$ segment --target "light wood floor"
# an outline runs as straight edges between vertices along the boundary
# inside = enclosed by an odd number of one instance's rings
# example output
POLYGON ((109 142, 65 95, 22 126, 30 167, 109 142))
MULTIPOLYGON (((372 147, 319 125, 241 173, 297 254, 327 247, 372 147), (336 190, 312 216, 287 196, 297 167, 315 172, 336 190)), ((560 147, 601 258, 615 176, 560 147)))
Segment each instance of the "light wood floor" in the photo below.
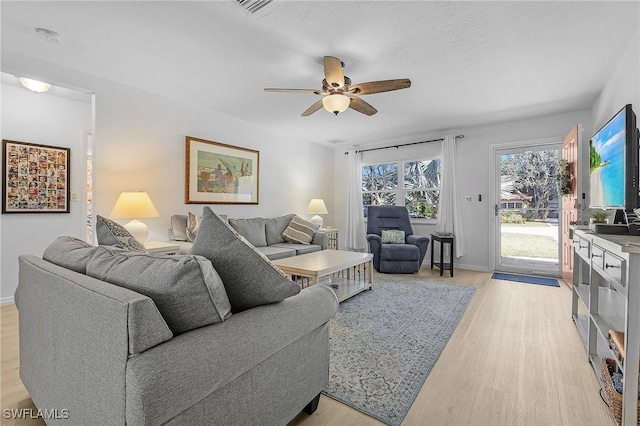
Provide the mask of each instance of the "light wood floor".
MULTIPOLYGON (((567 285, 557 288, 494 280, 486 273, 456 270, 454 278, 440 277, 438 271, 423 267, 417 277, 441 280, 449 283, 475 286, 478 290, 454 333, 430 374, 402 425, 583 425, 616 426, 613 418, 599 396, 599 386, 571 319, 571 293, 567 285)), ((17 313, 14 305, 4 305, 0 308, 1 330, 1 408, 35 408, 18 377, 19 360, 18 355, 17 313)), ((354 409, 323 396, 317 411, 311 416, 301 413, 289 425, 375 425, 380 423, 354 409)), ((25 426, 45 424, 38 420, 9 421, 2 419, 2 424, 25 426)))

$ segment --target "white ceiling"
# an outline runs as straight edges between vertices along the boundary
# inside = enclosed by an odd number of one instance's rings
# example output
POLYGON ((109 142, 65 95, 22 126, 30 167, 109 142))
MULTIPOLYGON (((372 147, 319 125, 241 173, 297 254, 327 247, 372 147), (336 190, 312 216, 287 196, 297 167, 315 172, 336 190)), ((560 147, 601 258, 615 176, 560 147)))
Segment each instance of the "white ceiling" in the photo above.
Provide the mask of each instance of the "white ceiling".
POLYGON ((590 108, 632 36, 638 31, 640 4, 635 1, 487 1, 426 2, 416 1, 367 2, 363 1, 290 1, 276 0, 253 15, 231 0, 218 1, 112 2, 80 1, 1 1, 2 52, 11 50, 188 103, 197 104, 259 125, 283 129, 293 138, 325 144, 332 139, 342 145, 368 144, 441 130, 590 108), (349 109, 336 117, 322 109, 307 118, 299 115, 318 99, 317 95, 265 93, 263 87, 320 89, 323 76, 322 56, 339 56, 352 83, 408 77, 413 82, 410 89, 362 96, 380 112, 370 117, 349 109), (33 29, 43 27, 60 33, 64 40, 56 45, 39 38, 33 29))

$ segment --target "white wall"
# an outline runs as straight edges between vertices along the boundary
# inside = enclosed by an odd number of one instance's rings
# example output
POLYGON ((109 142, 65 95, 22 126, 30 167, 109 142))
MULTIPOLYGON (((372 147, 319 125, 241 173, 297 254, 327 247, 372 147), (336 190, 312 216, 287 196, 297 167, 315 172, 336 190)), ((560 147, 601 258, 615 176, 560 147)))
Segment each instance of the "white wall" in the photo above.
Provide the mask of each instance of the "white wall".
MULTIPOLYGON (((107 217, 121 191, 147 190, 161 217, 143 220, 150 228, 150 240, 167 241, 171 214, 177 213, 202 212, 202 205, 188 205, 184 204, 185 136, 191 136, 260 151, 260 199, 258 205, 212 205, 214 210, 234 218, 262 216, 268 217, 295 212, 306 218, 311 218, 304 210, 311 198, 324 198, 330 213, 323 217, 328 224, 333 222, 334 206, 334 193, 333 150, 314 144, 289 139, 285 129, 269 129, 256 126, 247 121, 242 121, 196 106, 174 101, 136 89, 48 63, 39 59, 22 55, 17 52, 3 52, 2 70, 16 75, 25 74, 64 86, 81 88, 95 93, 95 129, 93 139, 94 173, 94 213, 107 217)), ((72 231, 54 226, 48 234, 35 234, 34 248, 26 251, 41 255, 43 250, 55 237, 72 231)), ((19 248, 10 253, 2 253, 3 261, 7 258, 8 274, 16 275, 16 253, 23 253, 25 249, 19 248)), ((2 289, 2 297, 14 295, 15 283, 10 280, 2 289)), ((3 121, 4 115, 8 108, 3 108, 3 121)), ((6 242, 12 244, 13 237, 6 242)))
POLYGON ((62 98, 47 94, 36 94, 20 87, 2 84, 2 139, 71 148, 70 164, 71 190, 79 193, 79 199, 70 203, 70 213, 34 214, 4 214, 0 216, 1 253, 0 294, 0 302, 4 303, 12 300, 18 277, 18 255, 27 253, 41 256, 47 245, 60 235, 69 235, 81 238, 87 233, 84 224, 86 200, 82 196, 86 182, 86 164, 83 146, 83 131, 91 132, 91 104, 62 98))
MULTIPOLYGON (((386 146, 440 138, 448 134, 458 135, 463 133, 465 138, 457 140, 457 154, 463 225, 466 237, 466 255, 456 260, 457 267, 474 270, 487 271, 492 270, 491 248, 494 243, 493 225, 494 221, 494 208, 491 196, 494 192, 492 146, 496 145, 553 138, 561 139, 576 123, 584 123, 586 128, 590 128, 590 110, 573 112, 473 127, 452 129, 391 141, 386 146), (464 203, 464 196, 471 196, 474 201, 468 205, 464 203), (482 202, 478 201, 478 195, 482 195, 482 202)), ((396 149, 395 148, 367 153, 367 158, 376 159, 393 160, 429 157, 440 153, 440 143, 429 143, 396 149)), ((335 153, 336 169, 336 183, 345 180, 346 160, 342 150, 335 153)), ((413 224, 414 234, 425 235, 438 229, 437 225, 413 224)), ((336 200, 344 197, 345 192, 341 185, 336 184, 336 200)), ((344 217, 336 224, 344 230, 345 222, 344 217)), ((340 208, 344 211, 345 207, 341 204, 340 208)))

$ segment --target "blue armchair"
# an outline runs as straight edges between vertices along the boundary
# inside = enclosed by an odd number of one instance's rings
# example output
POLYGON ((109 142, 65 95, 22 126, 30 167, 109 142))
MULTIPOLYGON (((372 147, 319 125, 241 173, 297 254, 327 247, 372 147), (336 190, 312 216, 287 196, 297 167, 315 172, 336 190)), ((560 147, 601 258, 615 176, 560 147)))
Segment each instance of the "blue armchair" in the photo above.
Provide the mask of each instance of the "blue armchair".
POLYGON ((418 272, 426 254, 430 239, 425 236, 417 236, 413 234, 407 209, 401 206, 368 206, 367 237, 370 252, 373 253, 373 262, 375 270, 385 273, 414 273, 418 272), (405 239, 404 243, 382 243, 382 234, 383 230, 399 230, 404 232, 405 239))

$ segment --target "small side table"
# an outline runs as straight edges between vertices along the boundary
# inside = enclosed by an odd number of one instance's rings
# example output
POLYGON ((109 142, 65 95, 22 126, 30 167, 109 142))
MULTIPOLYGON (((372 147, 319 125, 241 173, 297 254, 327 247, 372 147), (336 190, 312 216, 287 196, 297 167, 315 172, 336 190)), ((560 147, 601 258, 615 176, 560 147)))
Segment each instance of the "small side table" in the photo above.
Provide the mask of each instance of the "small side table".
POLYGON ((440 255, 439 264, 435 262, 435 266, 440 269, 440 276, 443 276, 443 271, 448 268, 452 278, 454 274, 455 242, 455 237, 453 234, 445 235, 440 235, 433 233, 430 234, 432 240, 431 249, 431 270, 434 266, 434 252, 435 246, 434 244, 436 241, 440 243, 440 255), (450 262, 445 264, 444 260, 444 244, 450 244, 450 262))
POLYGON ((329 239, 327 248, 333 250, 338 250, 338 236, 339 232, 338 229, 334 228, 320 228, 319 231, 328 234, 329 239))
POLYGON ((148 241, 143 244, 145 248, 148 253, 160 254, 171 255, 176 255, 180 249, 179 245, 173 243, 154 241, 148 241))

